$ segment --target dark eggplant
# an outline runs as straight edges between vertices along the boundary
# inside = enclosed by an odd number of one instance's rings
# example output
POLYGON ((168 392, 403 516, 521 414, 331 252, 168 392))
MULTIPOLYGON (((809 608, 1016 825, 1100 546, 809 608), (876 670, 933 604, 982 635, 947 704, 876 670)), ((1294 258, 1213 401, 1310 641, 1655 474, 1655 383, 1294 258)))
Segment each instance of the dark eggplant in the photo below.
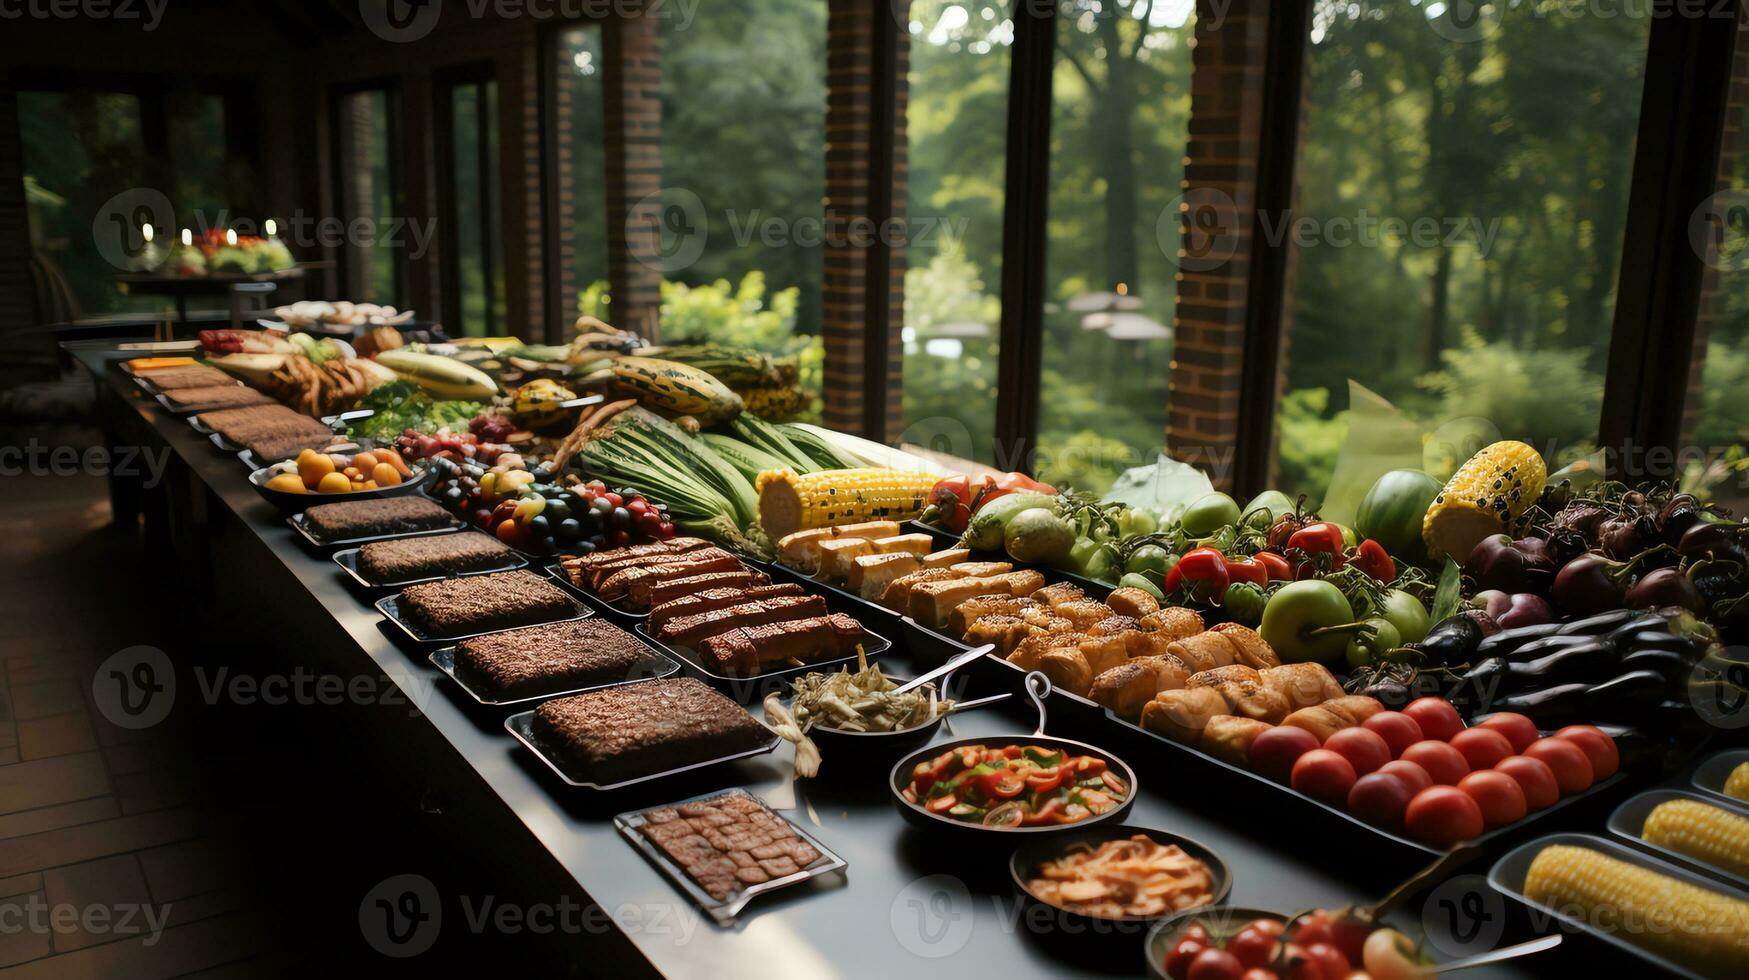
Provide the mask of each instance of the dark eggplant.
POLYGON ((1605 674, 1620 663, 1621 657, 1617 648, 1606 640, 1594 639, 1589 643, 1561 649, 1533 660, 1515 660, 1509 662, 1507 673, 1508 686, 1512 689, 1517 690, 1574 680, 1584 680, 1605 674))
POLYGON ((1621 659, 1620 666, 1626 671, 1654 670, 1666 679, 1666 696, 1680 696, 1684 693, 1692 668, 1691 659, 1675 651, 1653 648, 1634 650, 1621 659))
POLYGON ((1423 639, 1411 645, 1426 655, 1430 663, 1437 665, 1465 664, 1471 661, 1484 635, 1482 627, 1471 617, 1463 613, 1459 613, 1437 623, 1423 639))
POLYGON ((1485 638, 1479 645, 1476 652, 1479 657, 1504 655, 1528 642, 1557 634, 1561 627, 1560 623, 1545 623, 1536 625, 1505 629, 1501 632, 1485 638))
POLYGON ((1610 638, 1625 654, 1645 650, 1660 650, 1672 652, 1693 659, 1704 649, 1704 644, 1697 644, 1692 638, 1678 635, 1665 629, 1650 627, 1638 631, 1611 633, 1610 638))
POLYGON ((1601 635, 1619 628, 1641 614, 1633 610, 1617 608, 1568 622, 1562 625, 1557 632, 1562 635, 1601 635))
POLYGON ((1600 642, 1608 643, 1614 647, 1614 641, 1606 636, 1574 635, 1557 635, 1534 640, 1523 644, 1503 656, 1514 662, 1529 662, 1556 653, 1600 642))
POLYGON ((1592 686, 1585 683, 1567 683, 1543 688, 1493 700, 1487 709, 1494 712, 1514 712, 1528 716, 1544 730, 1561 727, 1582 717, 1585 694, 1592 686))
POLYGON ((1632 608, 1648 608, 1676 606, 1704 613, 1706 608, 1706 601, 1698 587, 1683 570, 1673 567, 1666 567, 1653 570, 1642 577, 1627 592, 1624 598, 1625 605, 1632 608))
POLYGON ((1504 657, 1489 657, 1478 662, 1444 693, 1445 698, 1466 715, 1489 710, 1491 702, 1506 689, 1509 663, 1504 657))
POLYGON ((1687 563, 1709 557, 1749 564, 1749 523, 1707 517, 1695 522, 1682 536, 1677 546, 1677 553, 1687 563))
POLYGON ((1656 541, 1656 531, 1650 518, 1645 516, 1621 516, 1604 521, 1597 528, 1598 547, 1606 556, 1619 560, 1625 560, 1639 553, 1656 541))
POLYGON ((1554 603, 1564 614, 1587 616, 1622 607, 1634 567, 1631 562, 1616 561, 1595 552, 1589 552, 1575 558, 1562 567, 1556 576, 1551 592, 1554 603))
POLYGON ((1531 717, 1542 729, 1557 728, 1576 721, 1593 721, 1599 718, 1619 719, 1663 700, 1666 681, 1656 670, 1639 670, 1625 673, 1596 685, 1580 682, 1556 685, 1494 700, 1489 709, 1495 711, 1514 711, 1531 717))
POLYGON ((1655 520, 1661 539, 1664 543, 1674 546, 1679 543, 1683 534, 1690 528, 1708 516, 1706 510, 1692 494, 1680 493, 1672 496, 1659 511, 1655 520))
POLYGON ((1588 543, 1594 543, 1598 525, 1613 516, 1613 512, 1598 502, 1589 500, 1578 500, 1569 504, 1557 513, 1553 520, 1554 527, 1558 530, 1580 537, 1588 543))
POLYGON ((1546 541, 1538 538, 1514 539, 1503 533, 1484 538, 1471 552, 1464 565, 1464 573, 1476 581, 1479 590, 1496 590, 1508 593, 1527 593, 1546 594, 1552 583, 1557 566, 1546 541))
POLYGON ((1665 677, 1655 670, 1646 669, 1627 672, 1605 682, 1591 687, 1584 697, 1585 709, 1596 717, 1619 719, 1632 716, 1635 711, 1645 709, 1664 700, 1666 685, 1665 677))

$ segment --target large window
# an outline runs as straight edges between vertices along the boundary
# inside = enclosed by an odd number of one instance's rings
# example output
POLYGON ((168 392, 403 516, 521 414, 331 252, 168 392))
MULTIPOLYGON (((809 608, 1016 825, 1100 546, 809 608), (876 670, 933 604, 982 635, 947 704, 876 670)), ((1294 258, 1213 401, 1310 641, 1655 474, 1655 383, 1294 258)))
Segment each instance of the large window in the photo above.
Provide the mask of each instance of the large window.
POLYGON ((1037 471, 1042 478, 1102 492, 1125 467, 1152 460, 1164 442, 1179 230, 1175 200, 1180 196, 1190 108, 1192 0, 1060 0, 1056 33, 1046 264, 1046 309, 1043 328, 1037 471))
POLYGON ((1482 19, 1452 19, 1444 5, 1402 0, 1316 0, 1310 34, 1297 208, 1291 216, 1266 216, 1266 234, 1288 235, 1297 269, 1289 288, 1275 464, 1285 489, 1323 496, 1349 433, 1395 433, 1383 443, 1351 447, 1353 455, 1409 463, 1422 451, 1435 476, 1496 431, 1532 441, 1558 464, 1590 451, 1595 443, 1622 245, 1649 24, 1644 5, 1620 5, 1604 15, 1578 5, 1493 4, 1482 19), (1379 395, 1352 404, 1367 420, 1350 416, 1351 380, 1379 395))
POLYGON ((1009 0, 974 3, 916 0, 910 8, 907 113, 907 213, 911 235, 906 257, 904 328, 904 439, 993 464, 1005 169, 991 163, 1005 159, 1010 56, 1014 28, 1009 0))
POLYGON ((447 229, 443 237, 447 253, 444 285, 445 315, 455 333, 468 336, 502 335, 505 331, 505 297, 503 247, 501 225, 497 83, 489 78, 456 83, 448 88, 449 142, 443 158, 447 229))
POLYGON ((398 213, 394 173, 394 123, 390 93, 383 88, 345 93, 337 100, 335 123, 340 206, 348 228, 340 260, 348 299, 356 302, 397 303, 403 255, 388 234, 398 213))
POLYGON ((580 309, 600 309, 604 320, 613 322, 611 311, 604 302, 609 271, 606 207, 606 169, 601 32, 596 26, 570 28, 556 35, 554 107, 557 230, 553 237, 558 251, 558 277, 563 305, 560 318, 567 328, 580 309))

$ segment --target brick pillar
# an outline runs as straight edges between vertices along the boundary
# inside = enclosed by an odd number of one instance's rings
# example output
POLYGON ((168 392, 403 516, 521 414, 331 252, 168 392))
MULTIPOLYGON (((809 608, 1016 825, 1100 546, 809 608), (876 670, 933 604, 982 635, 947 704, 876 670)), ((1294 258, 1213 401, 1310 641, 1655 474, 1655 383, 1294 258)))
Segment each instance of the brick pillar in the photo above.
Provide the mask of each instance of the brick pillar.
POLYGON ((1192 101, 1183 185, 1182 229, 1185 236, 1179 255, 1178 298, 1174 314, 1175 348, 1169 381, 1167 443, 1173 456, 1208 469, 1218 484, 1229 485, 1238 437, 1247 303, 1268 14, 1268 0, 1235 0, 1229 5, 1199 0, 1191 85, 1192 101))
MULTIPOLYGON (((540 168, 543 160, 541 141, 540 59, 533 39, 504 51, 498 58, 495 71, 499 94, 496 110, 499 129, 499 217, 504 244, 505 323, 499 325, 508 333, 535 342, 561 342, 569 337, 568 329, 575 316, 573 305, 547 311, 543 229, 546 220, 540 168)), ((570 229, 561 228, 557 240, 568 241, 570 229)), ((567 301, 575 304, 574 292, 567 301)))
POLYGON ((603 22, 604 107, 610 282, 613 324, 652 339, 659 338, 660 272, 653 259, 660 254, 661 114, 660 18, 635 13, 603 22))
POLYGON ((888 238, 885 284, 870 281, 881 274, 874 253, 882 244, 869 238, 889 215, 874 213, 879 205, 881 127, 885 125, 874 69, 882 30, 895 31, 897 53, 893 116, 891 228, 898 229, 905 213, 905 72, 908 65, 908 34, 890 21, 894 14, 888 5, 856 0, 830 0, 828 17, 825 212, 829 237, 825 245, 821 325, 825 350, 823 377, 823 420, 826 425, 878 439, 895 439, 902 428, 902 351, 904 252, 901 233, 888 238), (870 365, 867 343, 871 290, 886 289, 886 365, 870 365), (885 424, 882 431, 867 431, 870 418, 865 393, 871 367, 884 376, 885 424))
MULTIPOLYGON (((1701 411, 1704 406, 1703 375, 1709 337, 1716 322, 1728 309, 1730 291, 1742 289, 1742 272, 1722 277, 1719 270, 1710 268, 1704 274, 1697 316, 1690 372, 1682 419, 1682 440, 1685 445, 1693 445, 1701 411)), ((1749 129, 1744 129, 1744 120, 1749 117, 1749 42, 1740 37, 1735 52, 1725 127, 1722 134, 1717 189, 1722 191, 1732 188, 1735 177, 1747 171, 1741 156, 1749 151, 1749 129)), ((1700 447, 1709 450, 1721 450, 1725 447, 1700 447)))
POLYGON ((28 217, 23 184, 23 151, 16 89, 9 87, 0 92, 0 331, 12 331, 37 323, 38 314, 34 307, 30 262, 31 248, 28 217))

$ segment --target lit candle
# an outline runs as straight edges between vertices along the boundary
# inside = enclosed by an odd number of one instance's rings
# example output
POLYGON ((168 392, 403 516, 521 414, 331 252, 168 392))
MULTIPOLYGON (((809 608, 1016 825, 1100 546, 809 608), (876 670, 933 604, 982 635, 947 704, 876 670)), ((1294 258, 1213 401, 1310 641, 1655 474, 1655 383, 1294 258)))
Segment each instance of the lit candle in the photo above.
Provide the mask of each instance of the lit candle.
POLYGON ((276 236, 277 227, 276 222, 270 218, 265 221, 265 231, 267 236, 271 238, 276 236))
POLYGON ((236 246, 237 242, 237 235, 235 229, 227 229, 226 234, 226 242, 228 246, 236 246))
POLYGON ((142 224, 141 232, 143 241, 149 243, 153 240, 154 234, 154 229, 151 223, 147 222, 142 224))
POLYGON ((190 229, 184 228, 181 233, 181 242, 183 246, 192 246, 192 233, 190 229))

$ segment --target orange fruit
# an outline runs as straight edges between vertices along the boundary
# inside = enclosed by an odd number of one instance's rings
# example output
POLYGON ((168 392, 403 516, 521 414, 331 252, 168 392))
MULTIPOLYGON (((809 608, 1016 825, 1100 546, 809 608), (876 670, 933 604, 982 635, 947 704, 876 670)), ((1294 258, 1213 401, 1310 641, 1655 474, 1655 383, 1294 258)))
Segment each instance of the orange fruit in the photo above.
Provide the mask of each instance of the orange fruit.
POLYGON ((345 474, 332 472, 322 477, 316 488, 317 492, 324 493, 344 493, 353 490, 352 482, 345 474))
POLYGON ((390 462, 379 462, 370 473, 371 479, 376 485, 385 487, 397 485, 402 482, 402 475, 390 462))

